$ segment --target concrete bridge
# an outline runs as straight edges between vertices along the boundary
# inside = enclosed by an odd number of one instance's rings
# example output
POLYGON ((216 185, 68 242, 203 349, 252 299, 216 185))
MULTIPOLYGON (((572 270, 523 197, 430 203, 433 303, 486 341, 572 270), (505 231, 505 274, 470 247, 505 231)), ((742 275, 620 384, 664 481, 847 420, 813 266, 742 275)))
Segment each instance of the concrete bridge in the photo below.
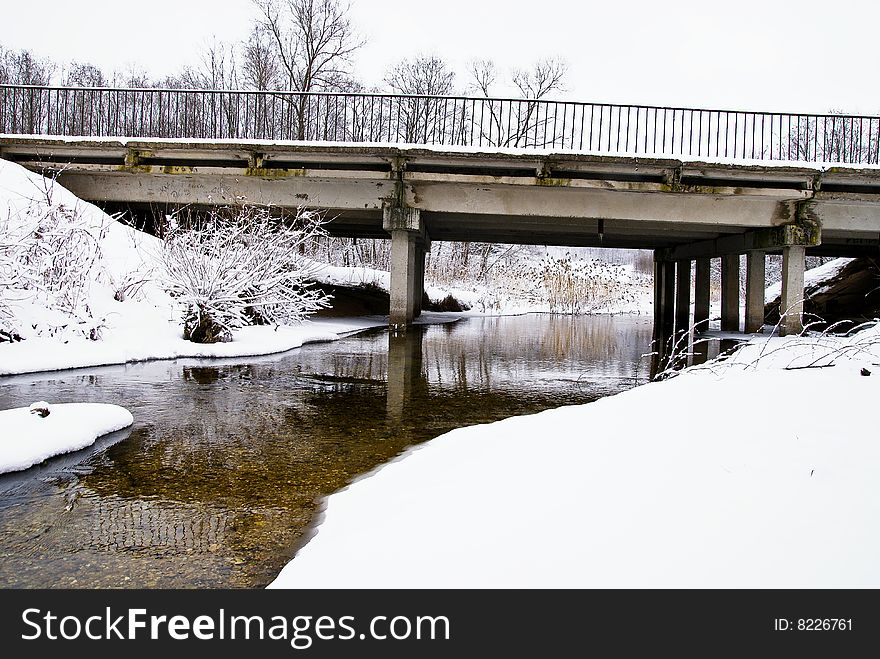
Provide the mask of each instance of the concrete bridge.
POLYGON ((785 333, 799 330, 805 254, 852 256, 878 253, 880 246, 880 170, 875 168, 713 163, 672 158, 589 155, 547 151, 519 152, 495 149, 476 152, 439 148, 368 145, 361 146, 147 139, 129 140, 66 139, 9 135, 0 137, 0 157, 20 163, 36 171, 60 171, 60 181, 81 198, 105 205, 185 204, 199 206, 266 204, 289 208, 304 206, 328 211, 332 235, 392 239, 392 325, 405 324, 420 312, 425 253, 432 240, 442 240, 652 249, 656 256, 656 307, 658 334, 665 338, 686 327, 690 298, 689 275, 696 261, 695 325, 708 318, 709 258, 722 257, 722 328, 736 331, 739 327, 739 254, 748 254, 745 330, 756 331, 763 323, 764 253, 782 252, 784 276, 782 308, 790 310, 782 326, 785 333))
POLYGON ((176 92, 178 113, 185 94, 200 94, 202 111, 209 95, 215 114, 203 111, 195 128, 169 114, 171 91, 157 90, 54 89, 0 87, 0 156, 37 171, 59 171, 61 182, 81 198, 109 207, 265 204, 288 208, 303 206, 327 211, 332 235, 392 239, 391 325, 407 325, 421 310, 425 254, 432 240, 442 240, 652 249, 655 255, 655 334, 660 343, 689 328, 691 270, 695 268, 694 325, 703 326, 709 314, 709 258, 722 257, 722 329, 739 331, 739 255, 748 254, 745 331, 757 331, 763 324, 764 254, 783 254, 783 334, 800 331, 805 254, 852 256, 878 253, 880 240, 880 118, 786 115, 737 112, 566 103, 551 115, 552 102, 508 101, 506 116, 492 114, 505 100, 482 99, 477 125, 476 100, 380 96, 378 116, 369 115, 370 133, 350 134, 354 114, 337 108, 352 95, 291 97, 286 123, 266 127, 253 117, 269 118, 268 109, 235 97, 236 118, 230 118, 234 92, 176 92), (113 133, 122 94, 140 122, 123 118, 120 132, 173 137, 95 138, 87 135, 113 133), (217 135, 225 139, 175 136, 180 133, 217 135), (508 120, 491 122, 486 130, 484 109, 494 117, 508 120), (317 97, 314 118, 305 102, 317 97), (272 139, 252 139, 265 128, 272 139), (347 136, 361 140, 359 144, 339 141, 347 136), (389 142, 426 141, 424 146, 389 142), (397 125, 391 123, 397 103, 397 125))

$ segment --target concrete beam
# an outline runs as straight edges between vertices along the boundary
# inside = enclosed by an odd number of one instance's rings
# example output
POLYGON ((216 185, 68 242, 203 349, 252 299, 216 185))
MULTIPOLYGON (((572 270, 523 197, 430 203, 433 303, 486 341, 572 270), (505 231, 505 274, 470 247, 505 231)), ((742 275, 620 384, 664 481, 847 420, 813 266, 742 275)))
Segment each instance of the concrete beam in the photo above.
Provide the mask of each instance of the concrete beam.
POLYGON ((740 254, 752 251, 770 251, 779 250, 788 245, 797 244, 812 247, 821 245, 821 227, 811 224, 789 224, 748 231, 738 234, 681 245, 663 251, 661 257, 666 260, 675 261, 705 257, 711 258, 733 254, 740 254))
POLYGON ((673 263, 655 260, 654 265, 654 314, 653 345, 655 354, 652 360, 652 375, 665 368, 671 347, 670 345, 674 328, 675 267, 673 263))
POLYGON ((786 244, 804 244, 812 254, 865 255, 880 243, 880 170, 845 166, 825 170, 812 166, 718 164, 680 159, 562 153, 471 153, 442 148, 242 141, 60 138, 9 135, 0 137, 0 155, 37 171, 64 169, 61 181, 82 199, 98 202, 218 206, 247 203, 326 210, 328 218, 347 213, 370 214, 370 224, 361 234, 354 225, 345 235, 374 236, 381 226, 382 206, 393 202, 425 211, 438 239, 641 248, 670 248, 663 258, 674 261, 761 250, 780 251, 786 244), (810 225, 822 227, 822 236, 804 242, 787 242, 774 237, 780 226, 810 225), (602 243, 595 238, 595 223, 606 223, 602 243))
POLYGON ((764 322, 764 295, 766 284, 766 257, 764 252, 752 251, 747 254, 746 304, 745 333, 751 333, 761 332, 764 322))
POLYGON ((739 303, 740 283, 740 254, 730 254, 722 257, 721 278, 721 330, 738 332, 740 328, 739 303))
POLYGON ((794 245, 783 248, 783 255, 782 290, 780 304, 780 332, 782 336, 798 334, 803 330, 802 314, 803 314, 805 252, 804 246, 794 245))
POLYGON ((366 210, 380 211, 394 193, 395 182, 391 180, 361 179, 330 177, 300 177, 264 178, 251 176, 219 175, 159 176, 121 173, 95 174, 66 170, 58 179, 61 183, 80 198, 94 202, 103 202, 205 205, 211 206, 253 204, 292 208, 304 206, 314 209, 328 209, 361 211, 366 210))
POLYGON ((689 223, 706 226, 728 225, 745 228, 759 228, 794 220, 786 214, 787 205, 775 197, 736 195, 725 196, 683 192, 679 193, 657 191, 652 193, 610 189, 557 186, 485 184, 434 181, 406 182, 406 205, 430 212, 503 215, 513 217, 546 216, 616 220, 647 220, 670 224, 689 223))

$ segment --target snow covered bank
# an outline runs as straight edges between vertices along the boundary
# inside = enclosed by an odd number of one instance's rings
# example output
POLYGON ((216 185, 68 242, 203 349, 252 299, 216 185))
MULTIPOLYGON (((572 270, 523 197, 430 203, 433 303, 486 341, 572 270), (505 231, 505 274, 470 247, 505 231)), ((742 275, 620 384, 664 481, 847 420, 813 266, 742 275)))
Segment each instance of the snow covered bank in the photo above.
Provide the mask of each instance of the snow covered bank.
MULTIPOLYGON (((804 276, 804 286, 808 289, 816 286, 820 283, 827 280, 832 279, 844 269, 853 260, 848 258, 839 258, 822 265, 805 271, 804 276)), ((770 301, 781 296, 782 284, 780 281, 768 286, 765 290, 765 300, 770 301)))
MULTIPOLYGON (((193 343, 182 338, 179 323, 158 318, 153 314, 140 326, 130 318, 99 342, 81 338, 72 338, 63 343, 51 338, 37 337, 15 343, 0 343, 0 376, 96 366, 101 366, 159 359, 252 357, 285 352, 308 343, 332 341, 359 331, 387 326, 387 316, 325 318, 308 321, 299 326, 255 326, 242 328, 233 333, 233 342, 206 344, 193 343)), ((417 324, 455 322, 462 314, 427 312, 417 320, 417 324)))
POLYGON ((28 407, 0 411, 0 427, 2 431, 0 438, 0 473, 26 469, 53 456, 78 450, 93 444, 98 437, 130 426, 134 422, 130 411, 117 405, 94 403, 69 403, 50 405, 48 415, 44 417, 31 412, 28 407))
POLYGON ((880 587, 880 496, 876 476, 880 462, 874 407, 880 395, 880 333, 820 341, 801 338, 758 340, 734 360, 684 372, 679 376, 581 406, 574 406, 453 431, 433 440, 329 498, 316 535, 284 569, 270 587, 439 587, 739 588, 880 587), (820 353, 835 367, 787 369, 814 363, 820 353))
MULTIPOLYGON (((183 340, 181 306, 156 283, 160 245, 158 239, 119 223, 95 206, 81 200, 60 185, 10 162, 0 160, 0 330, 23 338, 19 341, 0 341, 0 375, 5 375, 183 357, 235 357, 265 355, 287 351, 308 342, 331 341, 352 332, 388 324, 385 317, 319 319, 294 326, 252 326, 233 331, 230 343, 201 344, 183 340), (29 280, 30 288, 23 288, 21 274, 16 271, 23 259, 14 260, 8 255, 23 244, 32 245, 34 263, 59 267, 59 276, 78 278, 74 290, 77 299, 59 299, 66 294, 29 280), (87 272, 70 272, 70 263, 57 264, 48 251, 57 248, 60 253, 72 248, 79 252, 87 272)), ((449 315, 426 314, 422 322, 446 322, 457 319, 449 315)), ((327 276, 354 277, 354 273, 330 268, 327 276)), ((35 268, 31 279, 53 276, 35 268)))
MULTIPOLYGON (((366 328, 363 323, 338 321, 332 322, 309 323, 298 327, 246 327, 236 332, 231 343, 199 344, 183 340, 178 322, 153 317, 141 324, 129 323, 117 327, 99 342, 81 338, 73 338, 63 343, 51 338, 37 337, 13 344, 0 344, 0 375, 5 375, 115 364, 156 359, 170 359, 184 357, 230 357, 263 355, 287 351, 308 342, 336 340, 340 335, 366 328)), ((365 326, 376 326, 376 321, 365 326)))

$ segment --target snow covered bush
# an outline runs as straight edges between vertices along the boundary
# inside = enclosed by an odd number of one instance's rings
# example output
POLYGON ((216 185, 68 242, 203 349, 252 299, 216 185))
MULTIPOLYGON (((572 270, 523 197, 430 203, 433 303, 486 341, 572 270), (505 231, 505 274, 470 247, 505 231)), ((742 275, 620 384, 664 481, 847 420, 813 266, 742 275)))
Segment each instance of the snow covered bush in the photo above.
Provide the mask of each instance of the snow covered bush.
POLYGON ((0 340, 20 338, 11 305, 25 299, 37 302, 47 309, 46 321, 32 328, 38 334, 53 335, 59 332, 80 334, 91 339, 98 339, 103 320, 94 318, 88 304, 89 288, 97 264, 101 258, 101 243, 107 231, 107 224, 93 221, 76 206, 57 201, 54 191, 55 180, 43 178, 36 197, 25 208, 0 220, 0 340))
POLYGON ((199 343, 211 343, 231 340, 231 332, 243 326, 255 324, 290 324, 300 322, 309 314, 329 304, 329 297, 307 283, 320 266, 301 255, 307 243, 324 234, 321 217, 315 213, 299 209, 294 218, 274 217, 269 208, 249 206, 241 209, 231 218, 215 212, 194 228, 174 229, 165 236, 161 256, 164 272, 161 276, 166 290, 184 306, 184 338, 199 343))

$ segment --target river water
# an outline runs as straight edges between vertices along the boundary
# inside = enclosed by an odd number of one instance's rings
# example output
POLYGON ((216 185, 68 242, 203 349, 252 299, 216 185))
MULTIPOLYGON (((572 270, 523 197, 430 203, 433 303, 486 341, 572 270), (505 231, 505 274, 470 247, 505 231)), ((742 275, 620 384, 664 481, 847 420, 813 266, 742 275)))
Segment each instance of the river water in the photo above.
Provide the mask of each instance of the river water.
MULTIPOLYGON (((14 587, 261 587, 270 582, 319 522, 322 499, 414 445, 460 427, 592 400, 647 382, 652 324, 650 316, 529 316, 473 318, 449 324, 414 327, 402 337, 377 330, 268 357, 218 361, 174 360, 0 378, 0 409, 30 405, 33 401, 118 403, 133 411, 134 426, 99 439, 93 447, 48 461, 27 471, 0 476, 0 586, 14 587)), ((535 437, 535 451, 541 451, 541 437, 535 437)))

